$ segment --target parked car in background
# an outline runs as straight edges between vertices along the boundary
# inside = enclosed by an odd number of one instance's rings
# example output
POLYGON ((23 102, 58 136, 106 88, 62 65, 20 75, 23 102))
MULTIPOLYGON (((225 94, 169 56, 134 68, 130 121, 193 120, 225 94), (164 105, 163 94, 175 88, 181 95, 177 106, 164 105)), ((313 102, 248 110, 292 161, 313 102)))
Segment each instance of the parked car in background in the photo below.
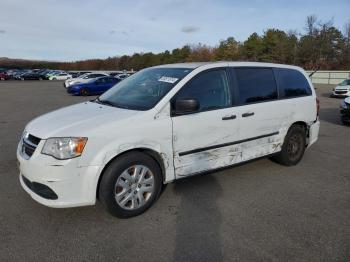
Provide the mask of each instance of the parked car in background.
POLYGON ((64 73, 64 71, 60 70, 51 70, 47 72, 46 73, 47 78, 48 78, 55 75, 62 73, 64 73))
POLYGON ((12 75, 12 79, 17 80, 23 80, 21 79, 22 75, 23 75, 29 72, 27 71, 21 71, 23 70, 17 72, 12 75))
POLYGON ((350 124, 350 97, 348 97, 341 101, 340 106, 341 119, 344 124, 350 124))
POLYGON ((129 74, 125 73, 121 74, 120 74, 116 76, 118 78, 122 80, 130 76, 129 74))
POLYGON ((87 73, 82 75, 77 78, 75 78, 69 79, 64 82, 64 87, 66 87, 66 88, 71 85, 78 83, 85 83, 91 80, 91 79, 100 77, 109 76, 108 74, 102 73, 87 73))
POLYGON ((300 163, 306 149, 317 141, 319 130, 319 104, 312 83, 302 68, 292 66, 264 63, 230 62, 211 63, 191 63, 164 65, 145 69, 122 81, 96 99, 60 109, 36 118, 27 125, 20 140, 17 151, 20 172, 19 176, 20 182, 25 191, 38 202, 51 207, 68 207, 94 205, 97 198, 112 215, 125 218, 138 215, 146 211, 159 197, 163 184, 194 175, 227 167, 262 157, 273 157, 276 162, 288 166, 300 163))
POLYGON ((103 93, 112 87, 116 84, 121 81, 120 79, 113 77, 110 76, 106 77, 101 77, 92 79, 85 83, 78 83, 71 85, 67 87, 67 91, 69 94, 86 96, 89 95, 98 95, 103 93))
POLYGON ((73 78, 77 78, 82 75, 87 73, 91 73, 89 72, 80 72, 70 71, 68 72, 72 77, 73 78))
POLYGON ((1 81, 5 80, 9 80, 11 77, 4 71, 2 72, 0 72, 0 80, 3 80, 1 81))
POLYGON ((48 77, 49 80, 65 80, 70 79, 73 77, 69 74, 64 72, 60 72, 62 73, 55 74, 48 77))
POLYGON ((347 79, 343 81, 333 89, 333 91, 331 95, 331 97, 349 97, 350 95, 350 79, 347 79))
POLYGON ((20 76, 20 80, 45 80, 45 78, 40 74, 33 72, 27 72, 29 73, 25 73, 20 76))

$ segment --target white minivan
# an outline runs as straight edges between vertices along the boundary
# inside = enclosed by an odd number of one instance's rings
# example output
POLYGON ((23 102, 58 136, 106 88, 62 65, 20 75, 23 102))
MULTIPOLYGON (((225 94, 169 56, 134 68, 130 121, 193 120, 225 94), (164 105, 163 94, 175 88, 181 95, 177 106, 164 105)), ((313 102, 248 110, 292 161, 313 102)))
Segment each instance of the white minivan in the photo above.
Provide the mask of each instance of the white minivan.
POLYGON ((39 203, 52 207, 68 207, 93 205, 98 198, 111 214, 118 217, 128 217, 141 214, 155 202, 161 191, 163 185, 178 179, 231 166, 257 158, 269 156, 277 162, 288 166, 297 164, 303 156, 305 150, 317 140, 319 131, 319 106, 313 86, 304 71, 299 67, 275 64, 240 62, 210 62, 163 65, 144 69, 122 81, 96 99, 57 110, 34 119, 26 126, 19 144, 17 154, 20 171, 20 184, 39 203))

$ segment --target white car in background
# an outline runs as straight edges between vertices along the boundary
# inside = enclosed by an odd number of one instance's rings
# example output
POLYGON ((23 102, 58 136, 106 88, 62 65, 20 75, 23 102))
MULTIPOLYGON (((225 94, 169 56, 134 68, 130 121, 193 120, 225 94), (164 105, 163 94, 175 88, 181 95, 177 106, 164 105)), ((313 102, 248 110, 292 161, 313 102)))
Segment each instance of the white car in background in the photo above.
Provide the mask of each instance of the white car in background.
POLYGON ((74 84, 81 83, 85 83, 89 81, 94 78, 100 77, 109 76, 108 74, 104 73, 88 73, 80 76, 79 78, 69 79, 65 81, 64 86, 66 88, 74 84))
POLYGON ((350 79, 346 79, 334 88, 332 93, 331 96, 332 97, 349 97, 350 95, 350 79))
POLYGON ((73 78, 71 77, 73 76, 69 74, 64 72, 60 72, 62 73, 55 74, 48 77, 49 80, 65 80, 73 78))

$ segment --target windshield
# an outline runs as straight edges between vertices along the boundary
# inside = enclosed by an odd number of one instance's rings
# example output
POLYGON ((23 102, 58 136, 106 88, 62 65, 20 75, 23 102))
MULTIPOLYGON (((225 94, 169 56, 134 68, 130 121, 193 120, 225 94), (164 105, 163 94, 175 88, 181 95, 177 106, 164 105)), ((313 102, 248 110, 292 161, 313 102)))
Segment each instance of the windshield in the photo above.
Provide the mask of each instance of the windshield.
POLYGON ((183 78, 192 71, 192 69, 184 68, 147 68, 125 79, 117 84, 99 97, 99 102, 108 102, 108 104, 118 107, 136 110, 147 110, 152 108, 183 78))
POLYGON ((350 79, 346 79, 348 80, 345 80, 338 85, 343 86, 350 85, 350 79))

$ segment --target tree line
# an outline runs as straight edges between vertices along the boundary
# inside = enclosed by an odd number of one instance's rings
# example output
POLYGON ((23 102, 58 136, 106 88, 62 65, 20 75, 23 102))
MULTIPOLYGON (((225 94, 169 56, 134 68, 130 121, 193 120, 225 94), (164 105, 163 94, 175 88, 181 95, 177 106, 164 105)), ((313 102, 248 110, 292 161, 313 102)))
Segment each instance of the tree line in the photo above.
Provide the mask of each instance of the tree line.
MULTIPOLYGON (((155 54, 151 52, 111 57, 104 59, 93 59, 71 62, 58 62, 36 61, 18 60, 11 63, 11 59, 7 61, 7 65, 33 68, 52 68, 66 70, 139 70, 143 68, 161 64, 184 62, 209 61, 248 61, 267 62, 297 65, 309 70, 321 69, 328 70, 350 70, 350 20, 345 26, 343 32, 334 26, 332 20, 325 22, 319 21, 315 15, 311 15, 306 18, 305 30, 302 34, 295 31, 284 31, 277 29, 267 29, 263 34, 253 33, 243 42, 238 41, 233 37, 222 40, 214 47, 203 44, 189 45, 155 54)), ((0 66, 6 66, 5 63, 0 61, 0 66)))

